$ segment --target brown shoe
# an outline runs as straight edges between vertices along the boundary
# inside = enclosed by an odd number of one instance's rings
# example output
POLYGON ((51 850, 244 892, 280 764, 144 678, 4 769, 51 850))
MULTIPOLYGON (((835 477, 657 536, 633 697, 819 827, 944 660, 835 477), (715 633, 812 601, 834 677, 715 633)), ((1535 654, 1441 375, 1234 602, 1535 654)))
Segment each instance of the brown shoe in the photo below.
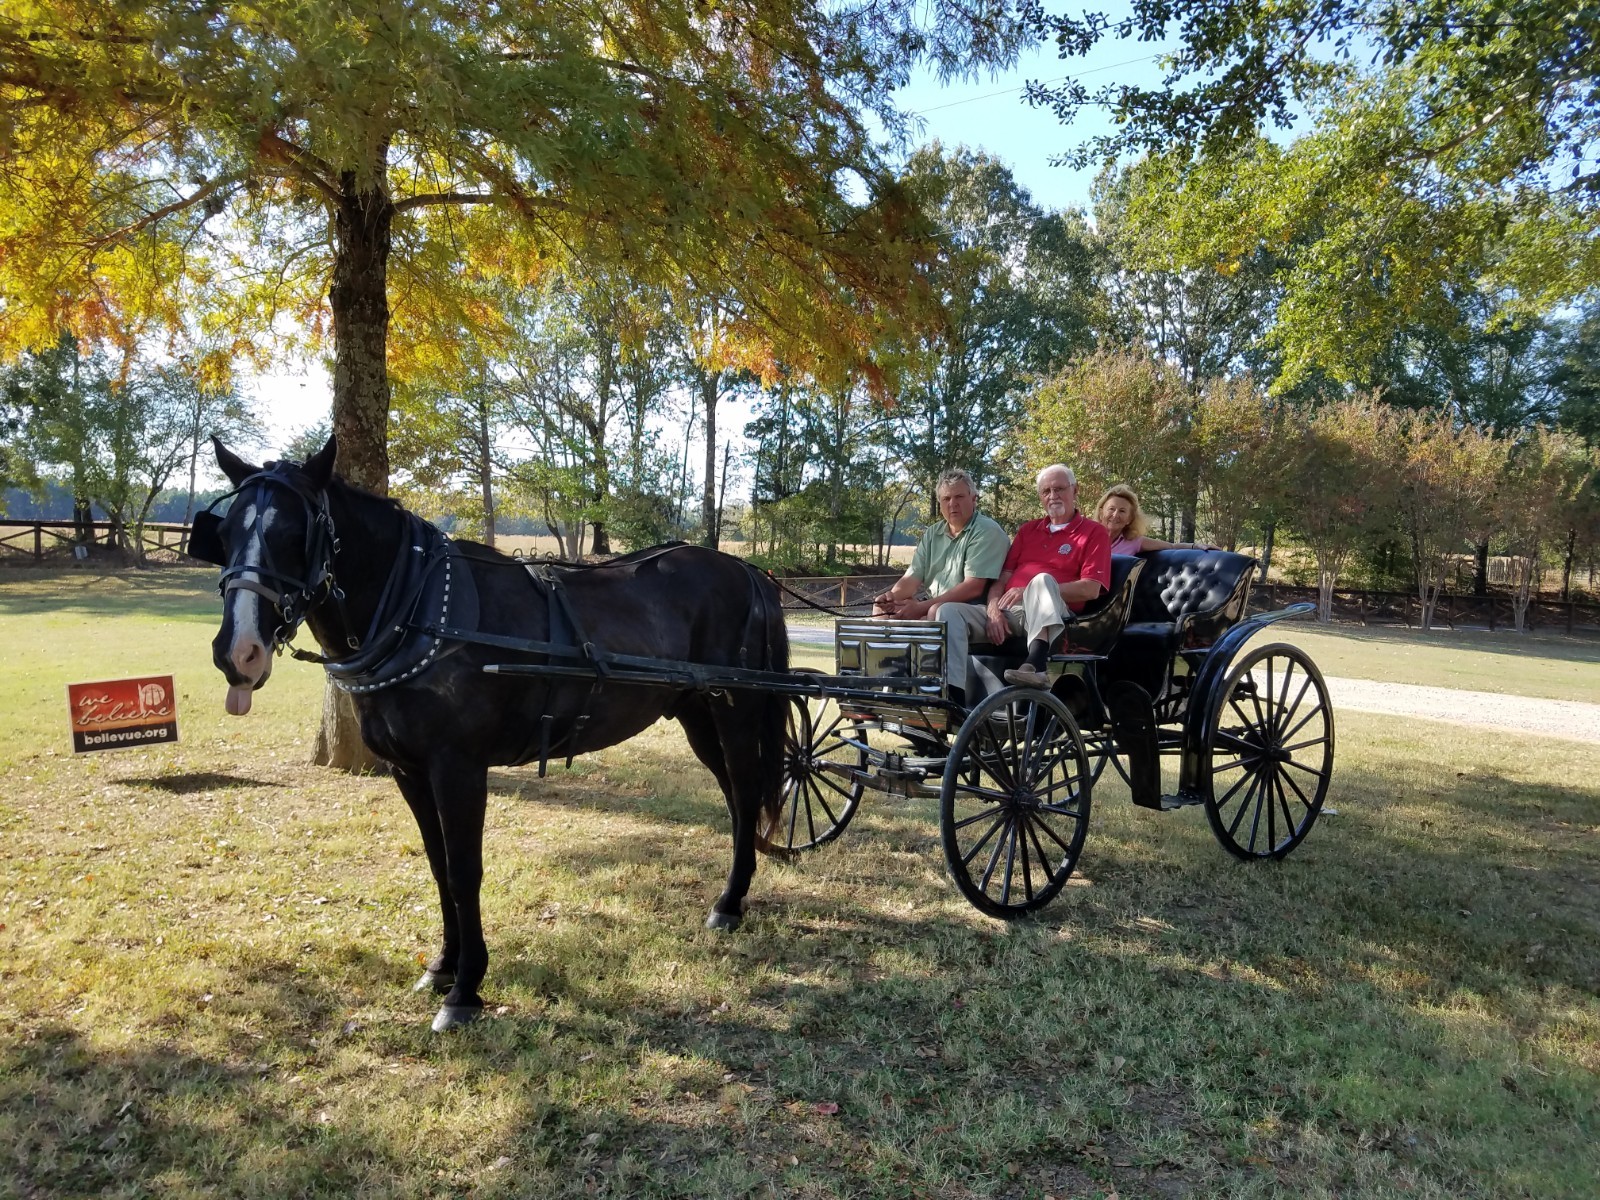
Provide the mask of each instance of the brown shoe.
POLYGON ((1004 671, 1004 678, 1007 683, 1038 688, 1044 690, 1048 690, 1051 682, 1047 672, 1026 663, 1016 668, 1004 671))

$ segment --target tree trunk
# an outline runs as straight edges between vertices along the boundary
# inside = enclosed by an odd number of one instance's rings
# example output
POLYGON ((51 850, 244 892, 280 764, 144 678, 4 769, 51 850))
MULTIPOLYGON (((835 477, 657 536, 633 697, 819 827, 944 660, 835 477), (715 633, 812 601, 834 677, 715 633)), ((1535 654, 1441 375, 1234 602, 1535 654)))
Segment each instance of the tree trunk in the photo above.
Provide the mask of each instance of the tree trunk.
POLYGON ((1487 578, 1489 551, 1489 544, 1486 539, 1475 544, 1474 569, 1472 588, 1472 594, 1477 597, 1487 596, 1487 578))
POLYGON ((492 473, 492 456, 487 401, 478 405, 478 462, 482 500, 484 512, 484 543, 493 548, 496 539, 495 508, 492 473))
MULTIPOLYGON (((1275 522, 1267 522, 1264 527, 1264 535, 1261 560, 1259 570, 1259 583, 1264 586, 1267 582, 1272 557, 1275 535, 1275 522)), ((1318 618, 1324 620, 1328 618, 1318 618)))
POLYGON ((723 519, 723 511, 726 500, 727 479, 731 454, 731 445, 724 445, 720 484, 715 512, 716 525, 715 529, 717 544, 720 544, 723 519))
MULTIPOLYGON (((335 346, 332 423, 339 442, 336 470, 348 481, 379 495, 387 495, 389 476, 387 435, 390 395, 387 367, 388 306, 386 274, 394 206, 381 185, 362 185, 353 171, 340 176, 341 197, 335 213, 333 275, 329 293, 335 346)), ((382 771, 385 765, 362 744, 353 700, 329 682, 325 690, 322 725, 313 750, 312 763, 357 772, 382 771)), ((388 150, 385 146, 376 168, 381 181, 388 150)))
POLYGON ((705 416, 705 468, 702 497, 703 544, 714 549, 718 547, 719 533, 717 526, 717 437, 716 414, 719 397, 720 371, 701 371, 702 404, 705 416))
POLYGON ((1569 529, 1563 561, 1563 570, 1561 592, 1562 601, 1570 601, 1570 587, 1574 561, 1576 529, 1569 529))

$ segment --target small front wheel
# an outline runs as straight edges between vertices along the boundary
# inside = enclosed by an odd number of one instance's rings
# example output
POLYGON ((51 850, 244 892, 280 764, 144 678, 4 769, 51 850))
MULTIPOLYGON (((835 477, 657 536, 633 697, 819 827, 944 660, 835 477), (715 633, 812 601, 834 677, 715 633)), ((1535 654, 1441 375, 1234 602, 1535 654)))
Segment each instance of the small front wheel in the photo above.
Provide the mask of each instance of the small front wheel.
POLYGON ((1231 669, 1215 701, 1207 728, 1205 809, 1216 839, 1231 853, 1244 860, 1285 857, 1303 841, 1320 812, 1331 780, 1334 745, 1334 725, 1328 690, 1319 670, 1302 649, 1288 644, 1271 644, 1255 649, 1231 669))
POLYGON ((855 720, 843 714, 834 698, 791 697, 785 740, 783 802, 777 822, 757 836, 757 848, 774 857, 787 858, 834 840, 842 833, 858 809, 864 788, 856 774, 866 763, 865 729, 855 720))
POLYGON ((947 866, 956 885, 973 905, 990 916, 1010 919, 1041 908, 1061 890, 1077 863, 1088 831, 1093 779, 1084 740, 1069 710, 1059 698, 1036 688, 1012 687, 990 695, 968 714, 950 750, 941 788, 941 835, 947 866))

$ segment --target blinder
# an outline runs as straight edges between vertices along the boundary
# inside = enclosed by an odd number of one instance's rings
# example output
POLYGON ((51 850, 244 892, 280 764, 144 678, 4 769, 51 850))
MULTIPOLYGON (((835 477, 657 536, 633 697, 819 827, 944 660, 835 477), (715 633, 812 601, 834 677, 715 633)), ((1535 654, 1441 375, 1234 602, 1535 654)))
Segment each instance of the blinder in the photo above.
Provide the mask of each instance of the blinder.
POLYGON ((193 516, 188 539, 184 547, 185 554, 199 561, 222 567, 227 565, 227 554, 219 531, 224 518, 209 507, 193 516))
MULTIPOLYGON (((221 595, 237 590, 253 591, 272 604, 281 622, 272 634, 273 648, 279 649, 292 640, 307 613, 330 595, 343 601, 333 577, 332 560, 339 547, 324 495, 312 489, 293 463, 268 463, 266 468, 245 479, 235 490, 220 497, 193 518, 185 552, 188 556, 223 568, 218 584, 221 595), (250 567, 237 560, 244 550, 230 557, 220 530, 226 516, 215 511, 219 505, 254 489, 256 501, 255 525, 260 523, 267 508, 269 491, 288 491, 302 503, 306 524, 304 555, 306 579, 278 570, 262 540, 262 561, 250 567), (247 572, 256 575, 258 579, 243 578, 247 572)), ((346 639, 352 649, 359 647, 359 640, 353 637, 346 639)))

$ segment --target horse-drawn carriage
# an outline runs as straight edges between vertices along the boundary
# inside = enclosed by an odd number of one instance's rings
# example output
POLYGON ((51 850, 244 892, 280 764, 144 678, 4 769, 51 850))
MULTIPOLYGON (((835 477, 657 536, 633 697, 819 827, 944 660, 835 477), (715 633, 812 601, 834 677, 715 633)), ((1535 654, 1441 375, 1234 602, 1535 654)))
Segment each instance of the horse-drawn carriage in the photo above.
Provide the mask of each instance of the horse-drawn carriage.
POLYGON ((1245 617, 1254 559, 1233 553, 1169 550, 1138 558, 1116 556, 1111 588, 1069 626, 1052 663, 1050 690, 1001 684, 1005 670, 1024 659, 1020 640, 975 655, 970 704, 954 703, 945 684, 944 628, 939 622, 839 619, 835 624, 836 679, 902 677, 905 686, 865 699, 829 691, 792 701, 783 818, 763 849, 780 854, 810 849, 840 836, 868 790, 939 799, 944 856, 955 884, 980 911, 1008 919, 1041 907, 1061 889, 1078 861, 1088 831, 1093 787, 1109 764, 1128 784, 1135 804, 1162 810, 1202 804, 1218 841, 1240 859, 1283 858, 1304 839, 1322 807, 1331 773, 1335 732, 1326 687, 1314 663, 1295 645, 1271 644, 1240 653, 1246 641, 1268 624, 1312 611, 1309 604, 1245 617), (1162 794, 1161 760, 1176 759, 1175 790, 1162 794))
POLYGON ((1130 782, 1135 802, 1163 808, 1203 802, 1220 841, 1241 858, 1283 857, 1301 841, 1319 813, 1332 768, 1333 732, 1325 685, 1298 648, 1271 644, 1238 657, 1245 640, 1267 623, 1311 609, 1310 604, 1243 620, 1251 560, 1240 555, 1163 552, 1146 561, 1119 558, 1105 599, 1069 626, 1050 689, 1000 686, 1013 646, 977 663, 984 693, 957 704, 945 686, 943 628, 937 624, 840 621, 836 676, 791 672, 780 600, 770 581, 744 561, 694 546, 659 546, 596 566, 530 567, 481 545, 451 540, 411 512, 335 478, 333 440, 305 463, 249 464, 217 443, 217 461, 235 489, 195 517, 186 552, 219 567, 223 614, 212 657, 228 682, 227 711, 242 716, 303 622, 314 634, 321 653, 298 650, 350 696, 365 744, 388 763, 418 826, 439 893, 444 938, 418 986, 444 994, 435 1031, 473 1020, 488 959, 479 906, 489 767, 591 752, 631 737, 662 717, 674 717, 725 795, 732 823, 733 862, 706 924, 728 930, 740 924, 758 848, 783 855, 823 843, 843 831, 866 788, 940 797, 944 852, 958 887, 982 911, 1009 918, 1046 904, 1072 873, 1087 834, 1092 786, 1109 763, 1130 782), (1161 795, 1159 760, 1178 756, 1177 791, 1161 795))

